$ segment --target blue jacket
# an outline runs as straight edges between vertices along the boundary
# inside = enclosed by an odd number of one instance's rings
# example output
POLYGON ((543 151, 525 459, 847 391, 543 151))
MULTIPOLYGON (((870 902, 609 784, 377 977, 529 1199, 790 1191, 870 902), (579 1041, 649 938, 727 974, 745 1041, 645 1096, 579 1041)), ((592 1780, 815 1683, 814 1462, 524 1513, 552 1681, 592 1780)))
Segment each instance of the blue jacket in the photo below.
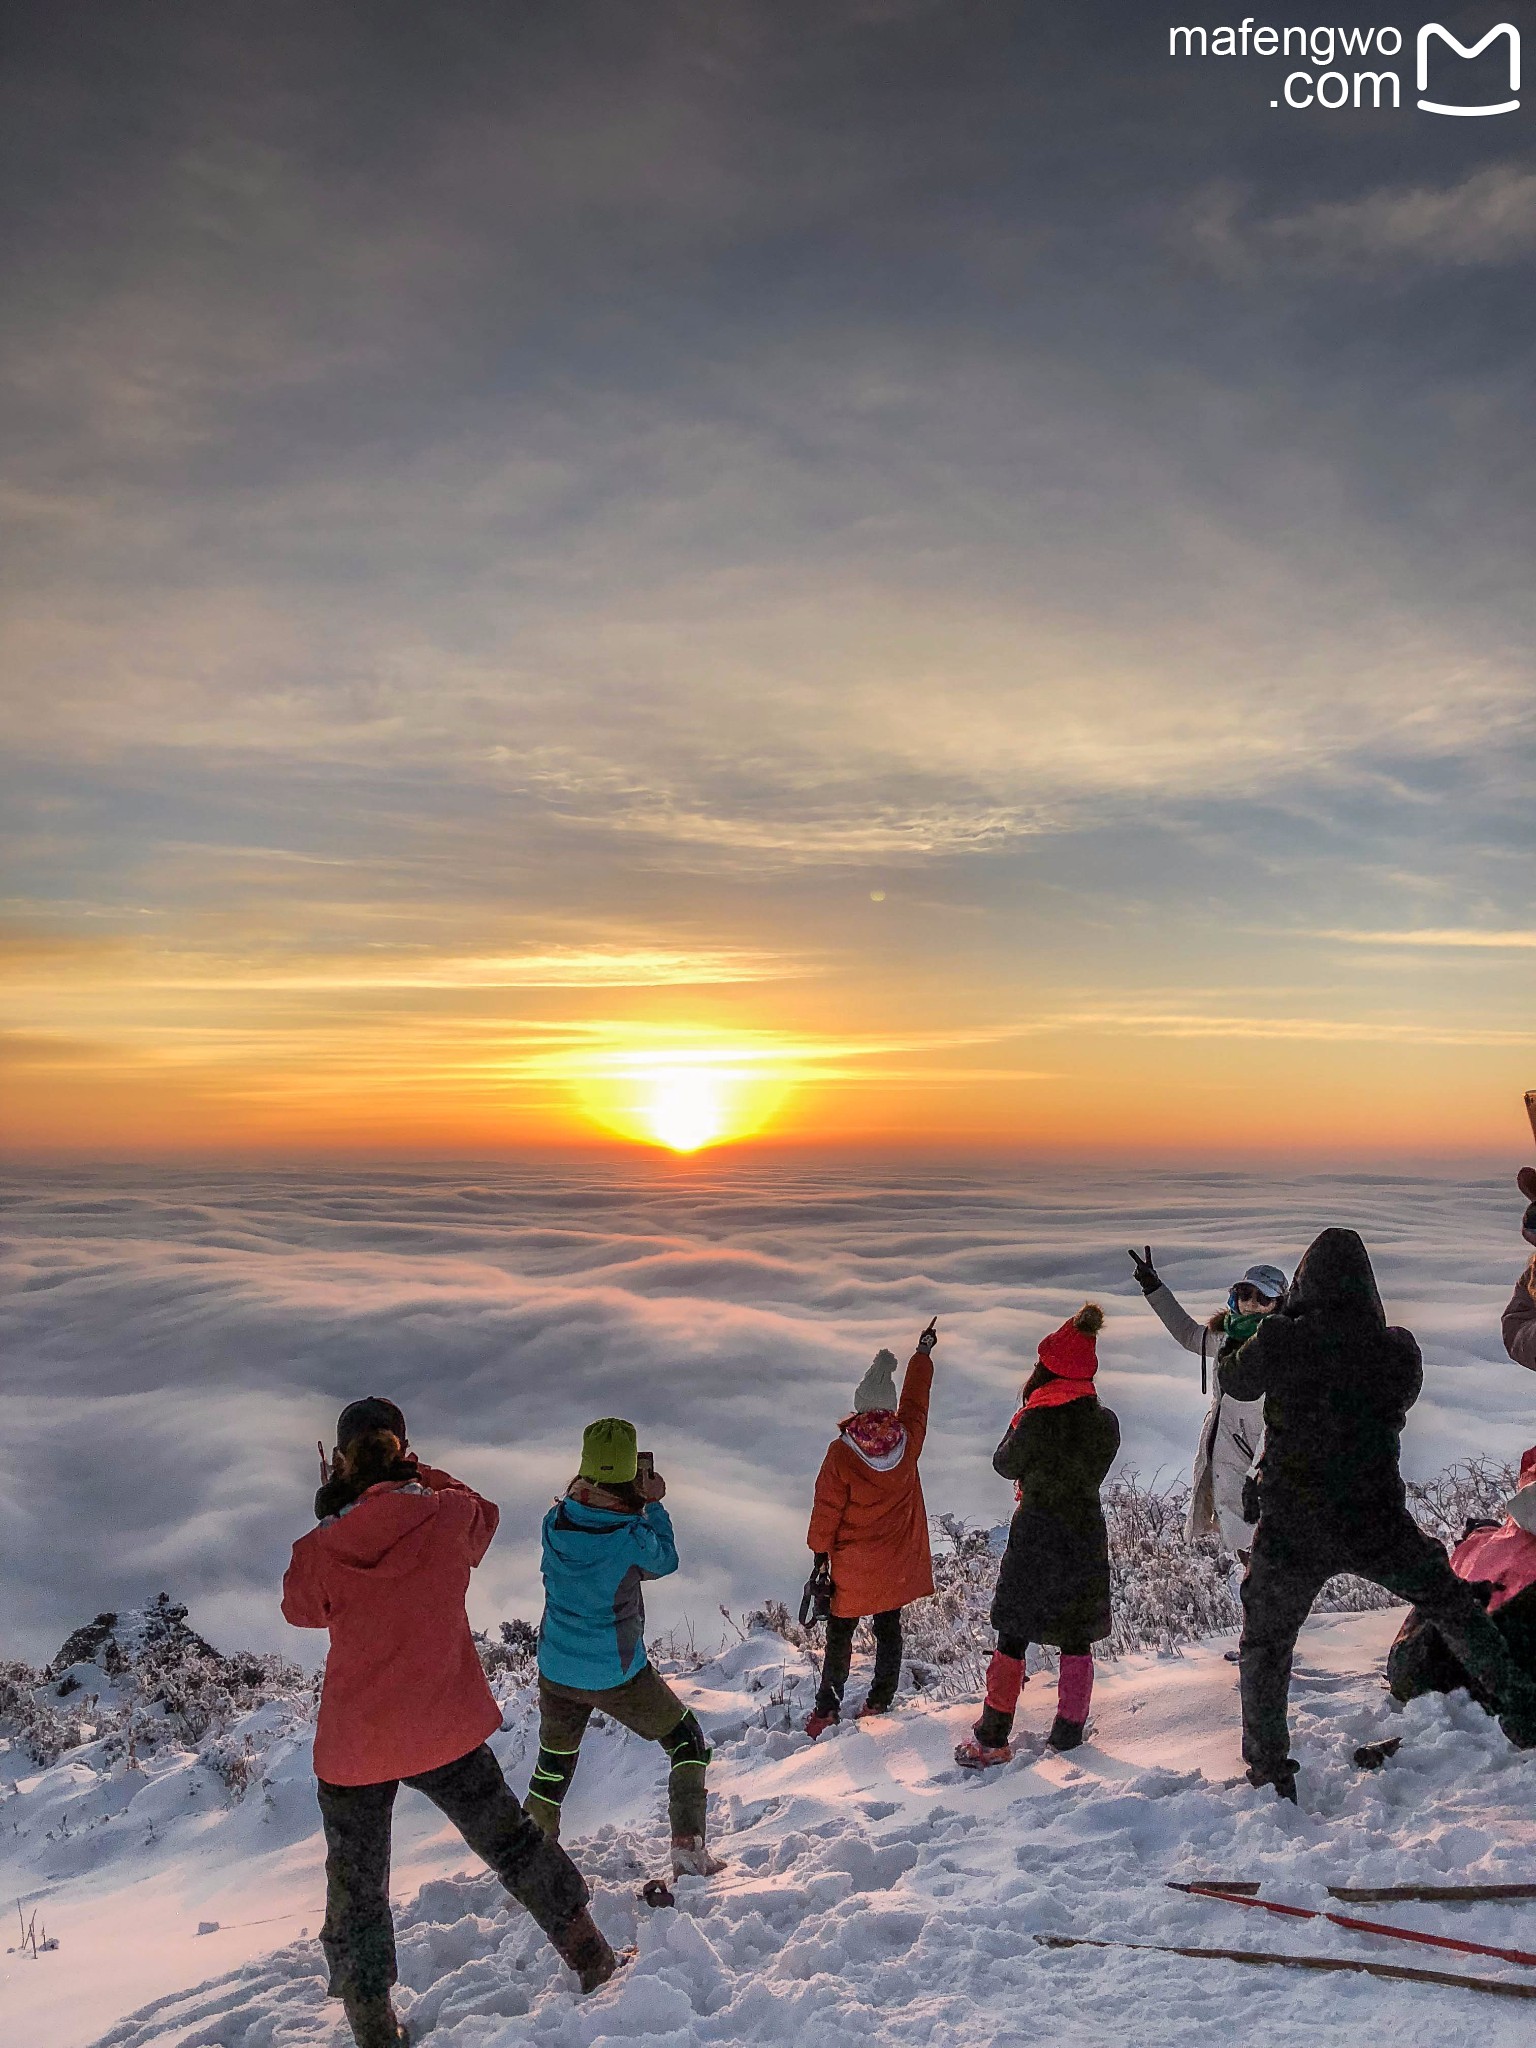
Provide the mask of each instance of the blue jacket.
POLYGON ((585 1690, 609 1690, 633 1678, 647 1663, 641 1582, 667 1576, 679 1567, 671 1520, 660 1502, 651 1502, 637 1515, 600 1507, 567 1497, 550 1509, 543 1522, 541 1568, 547 1597, 539 1637, 538 1665, 541 1675, 559 1684, 585 1690))

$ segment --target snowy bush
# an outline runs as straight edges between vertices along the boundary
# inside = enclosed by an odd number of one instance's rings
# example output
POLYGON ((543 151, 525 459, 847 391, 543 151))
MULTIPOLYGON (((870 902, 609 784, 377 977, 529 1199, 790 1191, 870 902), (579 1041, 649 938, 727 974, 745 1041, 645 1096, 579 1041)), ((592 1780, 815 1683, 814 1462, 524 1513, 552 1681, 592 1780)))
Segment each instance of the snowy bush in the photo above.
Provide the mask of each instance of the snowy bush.
POLYGON ((1407 1482, 1408 1504, 1418 1523, 1430 1534, 1451 1547, 1460 1541, 1469 1520, 1502 1520, 1505 1500, 1515 1491, 1518 1475, 1512 1465, 1483 1454, 1453 1464, 1428 1482, 1407 1482))
POLYGON ((530 1684, 537 1676, 538 1627, 523 1619, 515 1617, 499 1623, 499 1640, 493 1643, 484 1632, 472 1631, 479 1658, 488 1680, 505 1675, 515 1687, 530 1684))
POLYGON ((0 1662, 0 1723, 37 1767, 46 1768, 87 1739, 89 1724, 84 1717, 85 1701, 66 1711, 58 1711, 46 1696, 48 1673, 18 1661, 0 1662))

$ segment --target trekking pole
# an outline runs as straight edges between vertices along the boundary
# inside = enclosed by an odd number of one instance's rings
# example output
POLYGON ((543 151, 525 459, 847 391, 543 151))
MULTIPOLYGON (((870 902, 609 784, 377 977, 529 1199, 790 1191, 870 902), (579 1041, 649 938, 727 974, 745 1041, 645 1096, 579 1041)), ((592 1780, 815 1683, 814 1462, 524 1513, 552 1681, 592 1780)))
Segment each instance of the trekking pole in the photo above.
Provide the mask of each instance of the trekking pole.
MULTIPOLYGON (((1430 1902, 1435 1903, 1456 1903, 1536 1900, 1536 1883, 1450 1884, 1417 1884, 1371 1887, 1328 1886, 1329 1897, 1348 1903, 1430 1902)), ((1195 1887, 1228 1895, 1256 1895, 1263 1889, 1259 1881, 1209 1878, 1190 1881, 1195 1887)))
POLYGON ((1042 1946, 1062 1949, 1085 1948, 1184 1956, 1189 1958, 1223 1960, 1246 1964, 1288 1967, 1326 1974, 1355 1973, 1381 1979, 1469 1989, 1505 1997, 1529 2000, 1536 1999, 1536 1985, 1511 1983, 1475 1976, 1357 1960, 1123 1941, 1037 1934, 1033 1939, 1042 1946))
POLYGON ((1536 1967, 1536 1953, 1473 1942, 1361 1919, 1354 1916, 1310 1909, 1263 1899, 1249 1893, 1226 1892, 1217 1887, 1171 1882, 1168 1886, 1194 1897, 1219 1900, 1234 1905, 1261 1909, 1278 1916, 1302 1920, 1322 1920, 1351 1931, 1469 1954, 1485 1956, 1527 1967, 1536 1967))

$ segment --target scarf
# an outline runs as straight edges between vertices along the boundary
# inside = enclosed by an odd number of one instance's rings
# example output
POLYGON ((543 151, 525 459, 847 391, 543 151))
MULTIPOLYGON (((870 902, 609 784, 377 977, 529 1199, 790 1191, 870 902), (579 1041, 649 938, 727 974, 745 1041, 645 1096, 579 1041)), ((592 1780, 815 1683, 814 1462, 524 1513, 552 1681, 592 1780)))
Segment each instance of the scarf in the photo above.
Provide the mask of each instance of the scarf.
POLYGON ((873 1470, 883 1472, 892 1470, 901 1462, 907 1447, 907 1434, 894 1411, 886 1409, 871 1409, 847 1418, 841 1428, 841 1439, 873 1470))
POLYGON ((1228 1311, 1224 1320, 1219 1356, 1223 1358, 1229 1357, 1251 1338, 1268 1318, 1265 1314, 1255 1313, 1239 1314, 1234 1311, 1228 1311))
POLYGON ((1096 1397, 1096 1389, 1092 1380, 1076 1380, 1057 1378, 1045 1383, 1031 1392, 1019 1414, 1038 1409, 1059 1407, 1075 1401, 1096 1397))

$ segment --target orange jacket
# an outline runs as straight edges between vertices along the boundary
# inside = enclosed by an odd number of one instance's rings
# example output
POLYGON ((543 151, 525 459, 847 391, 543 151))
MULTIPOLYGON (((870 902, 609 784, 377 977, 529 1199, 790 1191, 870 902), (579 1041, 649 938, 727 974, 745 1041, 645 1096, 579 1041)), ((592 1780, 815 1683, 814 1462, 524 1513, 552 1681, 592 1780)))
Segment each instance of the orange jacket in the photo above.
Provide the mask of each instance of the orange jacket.
POLYGON ((448 1475, 421 1465, 416 1485, 385 1482, 369 1488, 352 1507, 318 1525, 295 1544, 283 1591, 282 1612, 291 1625, 327 1628, 331 1635, 313 1753, 317 1777, 337 1785, 372 1784, 427 1772, 475 1750, 502 1722, 471 1637, 464 1601, 471 1571, 485 1554, 498 1523, 498 1508, 448 1475))
POLYGON ((833 1584, 832 1613, 848 1619, 888 1611, 930 1594, 934 1591, 927 1515, 917 1467, 927 1428, 933 1369, 931 1355, 919 1351, 908 1361, 896 1414, 908 1437, 898 1463, 887 1471, 876 1471, 843 1436, 829 1447, 818 1475, 807 1541, 811 1551, 829 1553, 833 1584))

